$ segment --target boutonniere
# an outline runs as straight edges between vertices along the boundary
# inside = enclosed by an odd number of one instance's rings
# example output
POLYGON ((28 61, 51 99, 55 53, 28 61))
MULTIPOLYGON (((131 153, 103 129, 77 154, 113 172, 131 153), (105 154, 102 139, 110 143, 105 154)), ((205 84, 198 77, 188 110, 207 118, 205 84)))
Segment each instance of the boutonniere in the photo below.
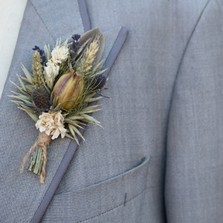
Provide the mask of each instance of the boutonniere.
POLYGON ((51 51, 49 44, 42 49, 37 46, 35 46, 32 58, 32 71, 30 71, 24 66, 21 67, 25 75, 18 75, 19 85, 14 84, 18 91, 13 91, 12 100, 18 107, 29 115, 35 123, 35 127, 39 131, 39 135, 37 139, 24 156, 21 166, 21 172, 29 159, 28 170, 39 176, 40 183, 44 183, 46 174, 47 150, 51 141, 59 137, 63 138, 66 137, 76 141, 79 145, 78 137, 84 139, 80 129, 89 124, 94 124, 100 126, 100 122, 91 116, 92 113, 100 110, 99 106, 95 102, 101 98, 100 92, 106 82, 106 78, 103 75, 104 70, 101 58, 104 45, 104 39, 102 34, 98 29, 94 29, 80 36, 76 34, 69 40, 63 42, 59 40, 51 51))

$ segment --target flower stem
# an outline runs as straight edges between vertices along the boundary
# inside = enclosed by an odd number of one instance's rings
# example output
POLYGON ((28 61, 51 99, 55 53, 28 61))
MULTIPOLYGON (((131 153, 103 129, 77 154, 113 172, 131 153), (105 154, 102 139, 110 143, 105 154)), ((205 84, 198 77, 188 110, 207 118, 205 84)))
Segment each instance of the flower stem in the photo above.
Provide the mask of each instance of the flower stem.
POLYGON ((43 151, 41 147, 38 147, 33 153, 31 156, 30 161, 30 162, 28 170, 39 176, 41 172, 43 163, 43 151))
POLYGON ((44 133, 40 133, 38 138, 36 141, 31 147, 24 157, 20 169, 22 173, 26 164, 29 157, 30 157, 30 161, 28 169, 31 172, 39 176, 40 183, 44 183, 46 174, 46 170, 47 154, 47 148, 51 141, 51 137, 47 135, 47 134, 43 132, 44 133))

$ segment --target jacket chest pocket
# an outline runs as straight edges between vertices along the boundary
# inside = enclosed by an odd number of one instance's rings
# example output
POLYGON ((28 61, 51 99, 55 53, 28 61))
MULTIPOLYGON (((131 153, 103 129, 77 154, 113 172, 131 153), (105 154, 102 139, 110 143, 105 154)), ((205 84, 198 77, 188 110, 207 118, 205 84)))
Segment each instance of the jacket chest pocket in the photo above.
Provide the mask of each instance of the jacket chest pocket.
MULTIPOLYGON (((137 210, 140 209, 140 205, 145 189, 146 191, 147 176, 149 163, 149 159, 143 158, 141 162, 136 166, 132 167, 123 173, 101 182, 77 191, 70 191, 55 195, 42 221, 43 222, 72 222, 76 223, 87 222, 119 222, 115 219, 120 219, 120 222, 125 222, 122 218, 126 215, 133 215, 128 217, 127 223, 132 221, 128 220, 137 216, 137 210)), ((132 222, 136 222, 133 218, 132 222)))

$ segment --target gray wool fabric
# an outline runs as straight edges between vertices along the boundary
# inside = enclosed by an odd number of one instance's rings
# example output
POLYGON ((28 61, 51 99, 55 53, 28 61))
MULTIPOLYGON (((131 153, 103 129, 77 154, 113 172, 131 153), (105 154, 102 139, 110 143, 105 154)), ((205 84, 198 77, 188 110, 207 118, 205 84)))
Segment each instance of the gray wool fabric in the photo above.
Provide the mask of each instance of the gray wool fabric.
POLYGON ((76 33, 82 33, 91 26, 100 28, 106 37, 105 58, 109 53, 120 30, 120 26, 126 27, 130 33, 117 59, 110 72, 109 80, 103 93, 111 98, 100 100, 102 110, 93 115, 104 127, 89 126, 84 135, 86 141, 79 146, 47 209, 43 210, 41 222, 110 223, 221 223, 223 218, 223 99, 223 0, 143 0, 139 1, 127 0, 85 0, 61 0, 29 0, 27 5, 16 48, 0 104, 0 221, 8 223, 15 222, 38 222, 35 217, 47 195, 51 184, 57 175, 59 166, 69 146, 70 139, 57 139, 52 142, 48 151, 47 176, 44 186, 39 184, 38 178, 26 171, 22 174, 19 173, 19 167, 23 157, 38 135, 32 120, 12 103, 8 96, 14 88, 10 81, 17 83, 16 73, 21 73, 21 63, 30 68, 33 45, 42 46, 47 43, 54 44, 58 37, 65 39, 76 33))

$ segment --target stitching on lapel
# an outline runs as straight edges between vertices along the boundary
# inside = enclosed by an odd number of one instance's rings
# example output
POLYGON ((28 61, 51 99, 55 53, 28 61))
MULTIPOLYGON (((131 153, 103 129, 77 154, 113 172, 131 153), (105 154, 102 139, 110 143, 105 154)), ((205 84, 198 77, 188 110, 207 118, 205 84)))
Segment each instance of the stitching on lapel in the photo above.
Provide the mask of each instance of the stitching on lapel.
POLYGON ((52 38, 53 39, 55 40, 55 38, 52 34, 48 28, 48 27, 39 13, 36 8, 33 4, 31 0, 30 2, 34 10, 39 17, 44 26, 49 34, 52 38))
POLYGON ((115 41, 105 61, 104 66, 108 68, 107 69, 104 73, 104 75, 107 79, 108 77, 113 65, 115 62, 120 52, 122 47, 124 44, 128 34, 128 31, 126 27, 120 27, 120 29, 115 41))
POLYGON ((81 16, 84 29, 85 32, 91 29, 91 23, 88 10, 87 5, 85 0, 77 0, 80 13, 80 17, 81 16))

